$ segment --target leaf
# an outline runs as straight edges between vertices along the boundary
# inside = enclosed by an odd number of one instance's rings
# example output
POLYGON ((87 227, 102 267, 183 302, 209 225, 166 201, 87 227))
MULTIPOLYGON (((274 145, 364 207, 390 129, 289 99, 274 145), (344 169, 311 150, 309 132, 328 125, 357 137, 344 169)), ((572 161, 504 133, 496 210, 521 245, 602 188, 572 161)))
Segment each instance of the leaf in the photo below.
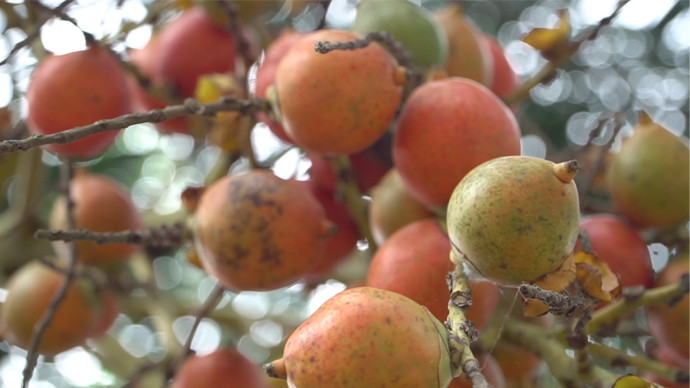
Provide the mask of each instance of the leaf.
POLYGON ((579 282, 581 287, 591 296, 605 302, 609 302, 619 297, 621 291, 620 276, 612 272, 606 263, 595 254, 580 250, 575 252, 574 257, 576 263, 579 282))
MULTIPOLYGON (((543 289, 558 292, 563 292, 568 290, 578 278, 576 266, 573 255, 571 253, 559 269, 531 283, 543 289)), ((527 299, 523 301, 525 309, 525 316, 540 316, 546 314, 549 310, 548 306, 540 301, 533 299, 527 299)))
POLYGON ((541 52, 547 58, 551 57, 550 53, 557 52, 562 45, 567 42, 570 32, 570 25, 567 11, 564 9, 559 12, 559 22, 553 29, 543 28, 536 28, 530 31, 526 36, 522 38, 522 41, 528 44, 541 52))
POLYGON ((654 385, 639 377, 630 374, 630 375, 623 376, 617 379, 613 384, 612 388, 654 388, 654 385))
MULTIPOLYGON (((227 95, 242 96, 243 92, 238 83, 232 76, 224 74, 208 74, 200 77, 197 83, 195 94, 196 99, 203 103, 211 103, 219 101, 222 97, 227 95)), ((219 112, 214 119, 209 138, 210 141, 222 149, 227 153, 235 153, 239 148, 239 141, 238 137, 241 115, 237 112, 219 112)))

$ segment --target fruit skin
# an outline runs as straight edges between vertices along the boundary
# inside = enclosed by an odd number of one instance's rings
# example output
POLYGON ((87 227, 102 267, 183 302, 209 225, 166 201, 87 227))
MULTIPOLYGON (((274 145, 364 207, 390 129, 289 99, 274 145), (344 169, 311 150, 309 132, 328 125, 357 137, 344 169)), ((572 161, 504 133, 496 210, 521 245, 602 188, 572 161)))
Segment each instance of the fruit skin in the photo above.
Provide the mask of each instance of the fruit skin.
POLYGON ((520 154, 520 130, 512 112, 487 88, 469 79, 449 78, 427 83, 419 87, 411 94, 400 115, 397 130, 394 135, 393 150, 394 163, 411 194, 420 202, 430 207, 445 207, 456 185, 473 168, 484 162, 497 157, 520 154))
POLYGON ((236 350, 229 348, 220 348, 207 355, 199 357, 195 356, 187 358, 176 373, 172 383, 172 388, 204 388, 208 387, 227 388, 269 388, 270 386, 263 375, 260 368, 236 350))
MULTIPOLYGON (((500 366, 494 358, 488 355, 484 354, 476 357, 482 370, 482 373, 489 384, 494 388, 506 388, 506 381, 500 366)), ((463 374, 453 380, 447 388, 473 388, 473 384, 466 374, 463 374)))
POLYGON ((482 38, 486 45, 489 47, 492 58, 493 66, 493 75, 490 89, 499 97, 504 97, 514 90, 520 81, 519 76, 516 75, 509 63, 507 59, 504 51, 500 44, 491 36, 484 34, 482 38))
MULTIPOLYGON (((649 329, 651 333, 658 341, 662 345, 667 347, 671 350, 679 357, 685 360, 690 360, 690 296, 685 295, 682 300, 672 306, 666 305, 661 305, 651 306, 647 308, 647 317, 649 329)), ((669 262, 665 268, 658 275, 655 283, 655 287, 659 287, 677 283, 681 276, 686 273, 690 272, 690 262, 686 253, 683 256, 669 262)))
MULTIPOLYGON (((90 124, 103 119, 110 119, 130 113, 130 100, 125 79, 125 74, 116 57, 106 49, 96 45, 91 45, 85 50, 62 55, 50 55, 41 62, 33 74, 26 95, 28 107, 27 125, 32 134, 51 134, 90 124)), ((98 156, 107 150, 113 143, 120 131, 106 131, 74 142, 61 145, 50 144, 43 147, 49 151, 71 158, 86 159, 98 156)))
POLYGON ((418 66, 427 67, 437 65, 443 65, 446 61, 448 49, 448 42, 444 31, 430 12, 423 8, 406 0, 389 0, 385 1, 363 1, 358 6, 357 15, 353 24, 350 29, 355 32, 364 35, 376 31, 385 31, 389 33, 400 43, 405 47, 412 57, 412 62, 418 66))
POLYGON ((333 224, 327 220, 323 206, 307 191, 302 189, 296 182, 286 181, 265 170, 253 170, 243 175, 226 176, 215 183, 202 194, 193 222, 193 229, 196 248, 204 268, 208 273, 217 278, 223 286, 234 291, 253 290, 270 290, 286 286, 298 280, 313 267, 324 250, 327 238, 332 229, 333 224))
MULTIPOLYGON (((280 61, 285 55, 304 35, 291 30, 286 30, 269 46, 265 52, 263 61, 256 74, 256 96, 262 98, 267 98, 266 92, 267 88, 273 84, 275 79, 275 75, 280 61)), ((259 112, 256 117, 268 126, 274 135, 283 141, 288 143, 292 143, 292 141, 285 131, 281 123, 271 120, 267 113, 259 112)))
POLYGON ((433 217, 433 213, 413 197, 405 186, 397 170, 392 168, 384 177, 379 184, 372 191, 371 196, 372 200, 369 209, 369 221, 373 237, 376 243, 380 246, 394 233, 401 228, 413 222, 427 218, 433 217))
POLYGON ((356 153, 370 146, 383 136, 395 115, 402 97, 402 87, 396 83, 397 63, 378 43, 373 43, 365 48, 354 51, 335 50, 327 54, 315 53, 315 43, 319 41, 339 42, 361 38, 360 34, 336 30, 321 30, 309 34, 292 47, 281 61, 276 72, 275 84, 286 134, 298 145, 310 151, 328 155, 356 153))
POLYGON ((285 345, 284 358, 272 364, 275 370, 286 373, 289 386, 304 388, 322 388, 327 381, 330 388, 358 387, 363 388, 376 388, 394 383, 397 388, 446 388, 451 380, 450 363, 446 331, 443 325, 423 308, 409 298, 389 291, 366 287, 344 290, 327 301, 292 334, 285 345))
MULTIPOLYGON (((82 228, 97 232, 117 232, 127 230, 137 230, 143 228, 143 222, 140 214, 133 203, 127 190, 117 182, 103 175, 87 173, 79 173, 70 181, 70 197, 74 204, 73 211, 74 229, 82 228)), ((99 245, 95 243, 86 241, 76 242, 76 247, 80 262, 90 265, 107 265, 128 260, 131 255, 141 249, 141 245, 125 244, 113 244, 99 245)), ((64 197, 60 197, 55 202, 52 210, 49 225, 51 229, 66 229, 67 225, 66 214, 66 202, 64 197)), ((68 247, 64 242, 56 241, 52 245, 61 257, 67 257, 68 247)))
MULTIPOLYGON (((390 170, 391 166, 382 161, 374 152, 371 148, 348 156, 349 158, 358 188, 362 193, 366 193, 373 187, 380 182, 384 175, 390 170)), ((319 186, 330 191, 337 191, 338 180, 330 161, 318 154, 310 153, 306 153, 312 163, 309 170, 310 180, 319 186)))
POLYGON ((621 287, 629 287, 641 285, 647 288, 651 288, 654 281, 654 273, 647 245, 639 235, 637 231, 626 224, 616 216, 605 214, 597 214, 582 218, 580 228, 588 232, 591 241, 592 249, 600 259, 604 261, 614 273, 621 274, 621 287))
POLYGON ((112 293, 105 291, 102 295, 102 301, 100 317, 97 322, 90 337, 93 338, 99 338, 106 334, 117 318, 120 312, 120 309, 117 300, 112 293))
MULTIPOLYGON (((445 321, 449 313, 448 306, 449 296, 448 287, 445 281, 446 275, 454 269, 454 265, 448 257, 452 246, 435 219, 426 219, 411 223, 396 232, 377 250, 370 267, 366 286, 384 289, 401 294, 428 308, 439 321, 445 321)), ((466 315, 478 330, 482 330, 490 319, 498 303, 500 296, 500 288, 489 282, 470 281, 473 303, 466 315)))
MULTIPOLYGON (((37 261, 32 261, 23 266, 13 274, 6 286, 8 294, 0 315, 0 329, 6 341, 27 350, 35 326, 43 316, 54 296, 63 283, 64 276, 58 272, 49 268, 37 261)), ((83 284, 75 282, 70 285, 65 298, 57 309, 49 327, 45 331, 38 348, 39 353, 45 355, 53 355, 83 344, 87 338, 91 335, 101 319, 101 313, 97 305, 97 301, 90 298, 84 291, 83 284)))
POLYGON ((452 4, 434 13, 436 20, 440 23, 446 34, 448 41, 448 56, 445 66, 446 71, 450 77, 463 77, 468 78, 487 86, 491 86, 493 82, 493 63, 490 48, 482 38, 482 33, 469 19, 465 18, 459 5, 452 4))
POLYGON ((459 258, 463 252, 469 264, 483 276, 501 285, 516 286, 524 282, 532 282, 558 269, 575 247, 579 231, 579 204, 577 188, 572 178, 566 183, 553 172, 562 165, 541 159, 523 156, 508 156, 491 160, 474 169, 458 184, 448 205, 447 218, 449 237, 459 258))
POLYGON ((639 124, 632 136, 624 141, 620 151, 613 159, 608 171, 608 185, 612 199, 622 214, 641 227, 672 227, 687 221, 690 210, 690 166, 688 162, 690 155, 686 139, 681 139, 656 123, 639 124))

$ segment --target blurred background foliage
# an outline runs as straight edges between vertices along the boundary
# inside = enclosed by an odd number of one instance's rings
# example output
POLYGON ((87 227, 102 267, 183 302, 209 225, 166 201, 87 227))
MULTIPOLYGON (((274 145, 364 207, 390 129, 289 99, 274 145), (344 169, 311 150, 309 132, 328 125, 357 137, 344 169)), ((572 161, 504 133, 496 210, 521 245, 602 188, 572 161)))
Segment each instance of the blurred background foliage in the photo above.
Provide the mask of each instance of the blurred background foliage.
MULTIPOLYGON (((687 0, 632 0, 613 24, 603 29, 598 38, 584 44, 568 64, 547 84, 533 88, 518 117, 523 134, 523 154, 554 159, 565 149, 577 149, 586 143, 601 111, 624 111, 629 123, 619 135, 628 135, 640 109, 677 135, 688 134, 690 13, 687 0)), ((49 359, 41 358, 31 387, 47 388, 118 386, 125 382, 117 375, 146 360, 161 361, 171 343, 184 343, 194 321, 193 312, 208 296, 216 282, 186 261, 184 250, 150 251, 138 258, 141 278, 149 281, 157 294, 135 289, 107 337, 49 359)), ((112 177, 130 187, 134 203, 144 213, 147 226, 183 221, 186 214, 181 206, 180 194, 187 186, 201 186, 210 174, 225 173, 219 149, 182 134, 164 135, 146 124, 127 128, 104 156, 78 164, 112 177)), ((191 348, 202 355, 225 343, 236 344, 241 352, 259 364, 278 357, 288 334, 329 297, 345 289, 347 283, 365 275, 366 243, 362 241, 354 255, 330 279, 318 285, 297 284, 274 292, 227 293, 218 307, 202 321, 191 348)), ((20 264, 34 258, 30 249, 6 244, 24 232, 23 241, 30 241, 30 228, 16 228, 28 222, 44 225, 56 193, 59 159, 45 151, 0 155, 0 240, 0 277, 3 282, 20 264), (20 220, 7 215, 19 205, 25 209, 20 220)), ((558 20, 557 10, 568 7, 574 37, 610 14, 616 2, 612 0, 494 1, 460 1, 466 15, 485 32, 495 36, 512 59, 511 64, 523 80, 533 75, 547 62, 537 51, 519 39, 533 27, 553 27, 558 20)), ((79 0, 67 10, 83 30, 107 41, 117 53, 145 46, 154 29, 175 17, 182 1, 120 0, 79 0)), ((0 67, 0 138, 12 136, 8 132, 26 111, 22 98, 35 65, 46 52, 65 53, 86 47, 82 33, 66 21, 52 20, 45 25, 36 44, 21 50, 8 65, 0 67)), ((325 18, 326 27, 347 28, 355 17, 355 1, 337 0, 313 3, 296 16, 276 1, 275 11, 258 15, 252 24, 265 46, 283 27, 290 26, 298 31, 311 31, 325 18)), ((311 163, 300 152, 277 140, 262 123, 251 133, 255 152, 259 162, 281 155, 272 170, 283 178, 304 176, 311 163)), ((32 6, 18 1, 0 2, 0 57, 5 58, 14 44, 26 37, 26 32, 13 19, 10 9, 31 19, 32 6)), ((22 350, 0 341, 0 387, 19 387, 26 354, 22 350)), ((665 265, 669 251, 660 244, 650 246, 655 270, 665 265)), ((248 169, 248 161, 241 159, 230 167, 231 173, 248 169)), ((613 134, 605 130, 592 142, 604 145, 613 134)), ((422 5, 431 9, 443 6, 443 1, 421 1, 422 5)), ((639 348, 639 344, 621 344, 620 339, 612 339, 611 345, 639 348)), ((60 2, 51 0, 42 3, 53 8, 60 2)), ((0 302, 6 295, 0 287, 0 302)))

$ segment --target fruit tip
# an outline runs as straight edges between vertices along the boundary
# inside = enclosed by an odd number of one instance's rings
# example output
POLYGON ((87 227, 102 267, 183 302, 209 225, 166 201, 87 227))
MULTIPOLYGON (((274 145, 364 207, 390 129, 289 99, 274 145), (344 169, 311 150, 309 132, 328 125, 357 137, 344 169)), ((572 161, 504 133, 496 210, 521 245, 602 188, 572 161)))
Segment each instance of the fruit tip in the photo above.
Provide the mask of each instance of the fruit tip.
POLYGON ((270 363, 263 365, 263 370, 266 376, 273 378, 285 380, 287 379, 287 373, 285 364, 282 358, 270 363))
POLYGON ((328 220, 325 220, 322 225, 322 235, 324 238, 328 238, 336 236, 338 232, 338 228, 336 224, 328 220))
POLYGON ((407 68, 403 66, 399 66, 395 69, 394 74, 394 82, 396 86, 404 86, 408 81, 407 72, 407 68))
POLYGON ((553 170, 558 179, 559 179, 565 183, 570 183, 574 178, 578 171, 581 169, 576 159, 575 160, 554 164, 553 170))

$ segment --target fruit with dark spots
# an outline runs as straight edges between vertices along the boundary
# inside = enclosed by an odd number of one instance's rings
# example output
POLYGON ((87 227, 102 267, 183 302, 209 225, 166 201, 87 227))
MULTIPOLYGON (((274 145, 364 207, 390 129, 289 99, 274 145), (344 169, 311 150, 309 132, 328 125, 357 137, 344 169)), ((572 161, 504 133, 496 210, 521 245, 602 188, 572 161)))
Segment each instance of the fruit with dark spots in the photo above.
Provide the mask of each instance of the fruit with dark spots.
POLYGON ((433 213, 418 201, 411 195, 401 179, 397 169, 393 169, 388 172, 377 186, 372 191, 371 195, 372 199, 369 209, 369 220, 373 237, 377 244, 381 245, 395 232, 401 228, 413 222, 427 218, 433 217, 433 213))
MULTIPOLYGON (((647 315, 649 330, 654 337, 662 345, 667 347, 675 353, 676 357, 686 360, 690 360, 690 296, 686 295, 680 300, 672 306, 667 304, 661 305, 651 306, 647 308, 647 315)), ((677 258, 672 259, 658 275, 655 284, 655 288, 677 283, 683 274, 690 272, 690 262, 686 253, 677 258)))
MULTIPOLYGON (((377 251, 373 259, 368 273, 367 286, 389 290, 403 295, 428 308, 438 320, 445 321, 449 314, 448 307, 449 294, 445 279, 447 274, 453 270, 454 266, 449 257, 451 246, 448 238, 434 219, 427 219, 414 222, 395 232, 377 251)), ((482 330, 490 319, 498 303, 500 295, 499 287, 490 282, 470 281, 473 302, 467 313, 467 317, 478 330, 482 330)))
MULTIPOLYGON (((482 369, 482 373, 485 377, 488 383, 494 388, 506 388, 506 383, 505 378, 499 364, 497 362, 492 356, 485 354, 477 356, 477 359, 482 369)), ((447 388, 473 388, 473 384, 466 374, 463 374, 453 380, 447 388)))
MULTIPOLYGON (((116 56, 103 47, 96 45, 91 45, 85 50, 62 55, 50 55, 40 62, 32 76, 26 95, 28 114, 26 120, 30 133, 46 135, 60 132, 77 127, 91 124, 99 120, 110 119, 130 113, 130 99, 125 79, 125 73, 116 56)), ((48 150, 69 158, 84 159, 93 158, 105 152, 113 143, 120 131, 108 131, 88 136, 80 140, 62 145, 52 144, 44 146, 48 150)))
POLYGON ((283 358, 265 366, 267 374, 272 377, 287 379, 289 386, 303 388, 344 388, 348 387, 369 388, 391 387, 402 388, 446 388, 451 380, 449 349, 446 328, 424 308, 410 299, 393 292, 367 287, 345 290, 327 301, 292 334, 286 343, 283 358))
POLYGON ((297 182, 283 180, 267 170, 253 170, 243 175, 226 176, 205 190, 199 202, 192 224, 197 252, 205 270, 217 278, 223 286, 234 291, 251 290, 270 290, 286 286, 300 279, 312 268, 323 253, 327 239, 333 231, 333 224, 327 220, 324 209, 313 195, 299 186, 297 182))
POLYGON ((607 173, 609 191, 616 206, 623 215, 641 227, 655 227, 662 228, 675 226, 687 221, 690 209, 690 154, 686 138, 680 138, 659 125, 648 120, 643 120, 636 129, 632 137, 625 139, 619 153, 614 156, 607 173))
POLYGON ((171 386, 173 388, 204 388, 208 387, 227 388, 266 388, 270 387, 260 368, 235 349, 229 348, 220 348, 204 356, 194 356, 187 358, 176 373, 171 386))
POLYGON ((358 39, 362 36, 355 33, 330 29, 310 33, 291 48, 281 61, 276 72, 275 85, 285 130, 294 143, 307 150, 323 154, 352 154, 370 146, 383 136, 396 113, 402 97, 402 90, 397 64, 393 57, 378 44, 373 43, 363 49, 353 51, 336 50, 323 55, 315 51, 315 42, 324 41, 338 42, 358 39))
POLYGON ((448 230, 455 254, 464 258, 479 274, 501 285, 516 286, 526 282, 532 282, 558 269, 575 247, 579 231, 579 202, 577 189, 573 178, 578 169, 575 161, 556 164, 546 160, 523 156, 509 156, 491 160, 477 167, 464 177, 455 190, 448 206, 447 217, 448 230))
POLYGON ((580 228, 589 234, 593 252, 608 265, 613 272, 620 275, 621 287, 630 287, 642 285, 646 288, 651 288, 654 281, 654 273, 649 252, 647 245, 636 230, 617 217, 609 214, 597 214, 582 218, 580 228))
POLYGON ((496 157, 520 154, 520 130, 513 114, 501 100, 485 87, 469 79, 457 78, 449 78, 427 83, 419 87, 411 94, 400 115, 397 130, 394 135, 393 154, 394 163, 411 194, 426 206, 445 207, 455 187, 468 172, 480 164, 496 157))

